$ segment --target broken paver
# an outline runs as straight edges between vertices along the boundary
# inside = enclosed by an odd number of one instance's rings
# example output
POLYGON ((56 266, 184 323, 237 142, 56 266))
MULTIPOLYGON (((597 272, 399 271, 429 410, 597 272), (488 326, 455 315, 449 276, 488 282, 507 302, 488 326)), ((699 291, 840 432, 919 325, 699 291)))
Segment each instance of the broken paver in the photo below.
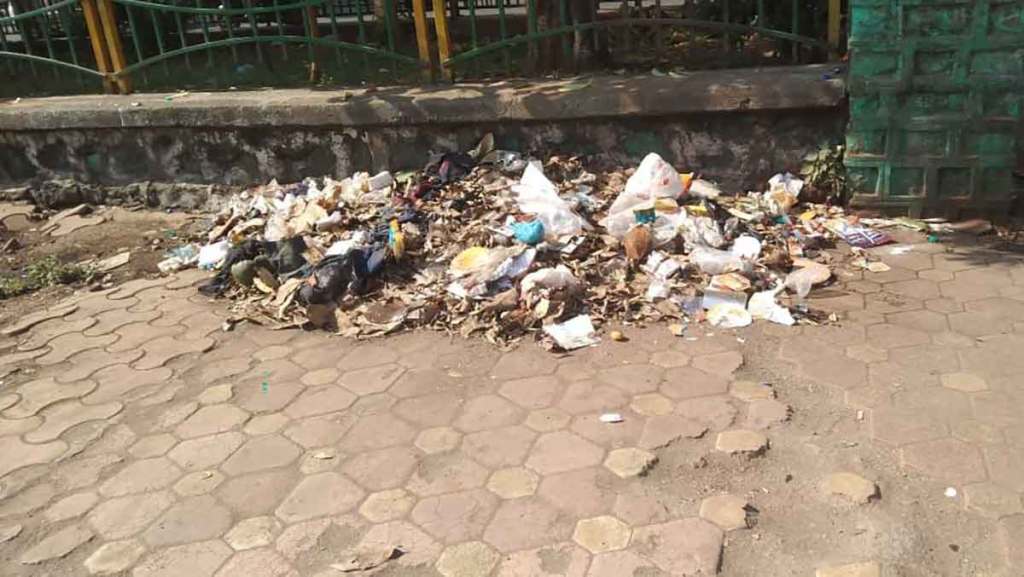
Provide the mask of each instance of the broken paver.
POLYGON ((768 440, 766 436, 760 432, 747 430, 733 430, 720 433, 716 440, 715 448, 719 451, 731 454, 744 454, 750 456, 756 456, 762 454, 768 447, 768 440))
POLYGON ((23 554, 20 559, 21 564, 31 565, 54 559, 65 557, 78 547, 94 538, 93 531, 80 524, 74 524, 48 536, 23 554))
POLYGON ((749 402, 747 413, 746 426, 756 430, 766 429, 773 425, 787 421, 790 417, 790 406, 773 399, 760 399, 749 402))
POLYGON ((758 400, 775 399, 775 392, 772 386, 751 381, 735 381, 730 385, 729 390, 730 395, 740 400, 748 402, 758 400))
POLYGON ((738 496, 726 494, 710 497, 702 501, 699 512, 701 518, 713 523, 725 531, 729 531, 748 527, 747 510, 748 504, 746 500, 738 496))
POLYGON ((212 577, 215 571, 230 557, 232 552, 230 548, 219 539, 156 550, 138 564, 133 572, 133 577, 180 577, 184 576, 195 577, 212 577))
POLYGON ((236 551, 251 549, 271 544, 283 528, 279 520, 269 516, 260 516, 242 520, 237 524, 224 536, 224 540, 236 551))
POLYGON ((655 454, 645 450, 636 448, 623 448, 611 451, 604 462, 604 466, 621 478, 625 478, 645 475, 658 462, 658 458, 655 454))
POLYGON ((592 553, 601 553, 623 549, 628 545, 632 532, 629 526, 613 516, 601 516, 599 517, 581 520, 577 523, 573 536, 573 540, 592 553))
POLYGON ((717 526, 700 519, 691 518, 637 528, 634 532, 632 541, 640 555, 654 563, 662 570, 673 575, 691 577, 716 575, 720 566, 724 534, 717 526))
POLYGON ((857 474, 848 472, 837 472, 826 478, 823 487, 826 494, 842 496, 856 503, 866 503, 873 499, 879 498, 879 490, 875 483, 857 474))

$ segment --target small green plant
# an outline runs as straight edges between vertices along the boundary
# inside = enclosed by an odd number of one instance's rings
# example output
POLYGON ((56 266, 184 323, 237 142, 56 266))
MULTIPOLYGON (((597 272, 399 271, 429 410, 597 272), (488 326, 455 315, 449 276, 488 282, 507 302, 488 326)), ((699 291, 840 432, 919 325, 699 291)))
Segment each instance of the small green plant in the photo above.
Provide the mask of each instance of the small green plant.
POLYGON ((842 145, 829 145, 807 155, 804 159, 801 173, 810 189, 815 200, 840 204, 844 201, 847 187, 846 170, 843 160, 844 149, 842 145))
POLYGON ((52 286, 91 280, 94 273, 91 267, 74 264, 61 263, 55 256, 47 256, 25 267, 24 273, 20 276, 12 276, 0 277, 0 299, 10 298, 25 293, 52 286))

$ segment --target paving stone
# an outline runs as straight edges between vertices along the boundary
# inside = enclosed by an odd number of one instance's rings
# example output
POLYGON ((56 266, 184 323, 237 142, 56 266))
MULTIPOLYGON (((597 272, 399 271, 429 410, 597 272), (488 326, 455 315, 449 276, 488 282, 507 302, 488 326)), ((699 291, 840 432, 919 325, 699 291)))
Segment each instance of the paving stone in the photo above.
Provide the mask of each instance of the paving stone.
POLYGON ((406 485, 407 489, 421 497, 425 497, 483 487, 489 474, 487 470, 460 452, 450 452, 425 456, 420 461, 410 480, 406 485))
POLYGON ((945 425, 931 415, 921 413, 921 411, 884 407, 871 411, 871 433, 874 438, 894 446, 940 438, 946 436, 947 432, 945 425))
POLYGON ((215 577, 299 577, 299 573, 283 558, 271 549, 254 549, 237 553, 228 560, 220 570, 218 570, 215 577))
POLYGON ((45 511, 44 516, 49 522, 54 523, 79 517, 88 512, 99 500, 98 496, 93 492, 84 492, 64 497, 52 505, 45 511))
POLYGON ((95 336, 108 334, 128 325, 136 323, 143 324, 149 323, 158 319, 162 316, 162 312, 157 310, 141 311, 136 312, 122 309, 116 309, 101 312, 94 317, 97 322, 83 332, 88 336, 95 336))
POLYGON ((696 356, 691 363, 693 367, 706 373, 724 376, 728 377, 730 375, 742 366, 744 361, 742 354, 737 351, 726 351, 708 355, 696 356))
POLYGON ((422 431, 416 438, 414 443, 416 447, 428 454, 433 454, 445 452, 455 449, 461 442, 462 434, 449 427, 436 427, 438 428, 429 429, 422 431))
POLYGON ((249 418, 249 414, 232 405, 214 405, 202 407, 175 428, 175 434, 184 440, 228 431, 239 426, 249 418))
POLYGON ((257 548, 272 544, 283 528, 282 524, 275 518, 268 516, 262 516, 245 519, 236 524, 223 538, 234 550, 239 551, 257 548))
POLYGON ((320 539, 328 529, 332 527, 333 523, 331 519, 320 519, 294 524, 285 528, 277 539, 275 545, 278 552, 287 559, 294 561, 305 553, 318 545, 320 539))
POLYGON ((96 389, 97 385, 95 381, 84 381, 68 384, 60 384, 52 378, 44 378, 31 381, 19 386, 15 390, 20 397, 19 402, 3 411, 3 416, 12 419, 22 419, 36 415, 43 409, 64 400, 79 398, 83 397, 96 389))
POLYGON ((497 470, 492 474, 487 483, 487 489, 504 499, 513 499, 534 494, 538 488, 539 477, 536 473, 523 467, 515 467, 497 470))
POLYGON ((49 320, 61 318, 69 315, 75 312, 79 308, 77 304, 58 304, 56 306, 21 317, 18 321, 5 327, 0 331, 0 335, 7 336, 13 336, 21 334, 27 331, 38 324, 49 320))
POLYGON ((524 422, 525 425, 538 432, 549 432, 564 428, 570 423, 571 416, 560 409, 554 407, 550 407, 529 412, 524 422))
POLYGON ((547 375, 507 381, 499 388, 499 394, 526 409, 541 409, 552 405, 560 396, 565 388, 556 377, 547 375))
POLYGON ((0 544, 8 542, 18 537, 21 533, 23 529, 23 526, 19 524, 13 524, 0 527, 0 544))
MULTIPOLYGON (((270 376, 261 375, 253 377, 242 376, 237 379, 239 385, 235 402, 240 408, 255 414, 273 413, 280 411, 295 399, 305 389, 301 384, 291 381, 292 376, 284 375, 278 375, 269 370, 270 376), (266 388, 261 384, 267 382, 266 388)), ((277 363, 286 361, 274 361, 277 363)))
POLYGON ((331 384, 337 382, 340 376, 340 372, 334 368, 330 367, 311 371, 304 374, 301 380, 302 384, 313 387, 331 384))
POLYGON ((888 358, 888 353, 886 349, 882 349, 868 344, 857 344, 846 347, 845 353, 849 358, 866 363, 886 361, 888 358))
POLYGON ((414 496, 403 489, 393 489, 370 494, 359 508, 359 513, 368 520, 375 523, 380 523, 403 518, 412 508, 416 501, 414 496))
POLYGON ((751 429, 758 430, 766 429, 772 426, 789 420, 790 416, 790 407, 776 400, 771 399, 767 400, 758 400, 750 402, 747 408, 747 416, 745 426, 751 429))
POLYGON ((524 412, 509 401, 495 395, 483 395, 467 401, 463 407, 460 415, 454 422, 454 427, 464 432, 473 432, 502 427, 515 424, 522 420, 524 412))
POLYGON ((141 531, 154 520, 174 502, 173 498, 166 490, 157 492, 141 494, 105 500, 99 503, 88 515, 88 521, 97 532, 106 539, 124 539, 132 536, 141 531))
POLYGON ((132 573, 132 577, 212 577, 214 573, 231 555, 231 549, 220 540, 212 540, 203 542, 195 543, 162 549, 152 552, 137 565, 132 573))
POLYGON ((603 450, 598 446, 574 434, 564 431, 558 431, 542 435, 535 444, 526 462, 526 466, 544 475, 592 466, 600 463, 603 457, 603 450))
POLYGON ((634 448, 613 449, 608 455, 604 462, 604 466, 621 478, 626 478, 645 475, 658 461, 658 456, 646 450, 634 448))
POLYGON ((213 405, 227 402, 234 396, 234 386, 231 384, 223 384, 208 387, 196 398, 200 405, 213 405))
POLYGON ((953 373, 941 375, 942 386, 955 390, 969 393, 983 391, 988 389, 988 385, 984 379, 976 375, 968 373, 953 373))
POLYGON ((121 412, 123 404, 116 402, 93 406, 85 405, 77 401, 67 401, 43 409, 40 413, 44 419, 43 425, 25 434, 24 439, 28 442, 38 444, 57 440, 67 430, 83 423, 95 420, 106 420, 121 412))
POLYGON ((641 415, 648 416, 668 415, 672 413, 674 409, 673 401, 662 395, 657 393, 648 393, 634 396, 630 403, 630 408, 635 412, 641 415))
POLYGON ((592 553, 601 553, 623 549, 628 545, 632 532, 629 526, 612 516, 602 516, 593 518, 580 520, 577 524, 573 536, 573 540, 592 553))
POLYGON ((375 449, 379 449, 408 443, 416 437, 416 430, 405 422, 392 415, 386 413, 362 416, 346 434, 338 446, 343 450, 352 453, 375 449))
POLYGON ((168 453, 168 457, 186 471, 196 471, 215 467, 226 459, 245 442, 246 438, 241 432, 227 432, 188 440, 181 443, 168 453))
POLYGON ((141 438, 133 444, 129 450, 129 454, 136 459, 143 459, 157 457, 164 455, 169 449, 175 445, 178 441, 173 435, 166 433, 160 433, 146 436, 141 438))
POLYGON ((95 404, 122 400, 133 391, 146 390, 158 385, 163 386, 171 377, 173 373, 170 369, 163 367, 145 371, 136 370, 126 365, 120 364, 104 368, 93 374, 92 379, 99 383, 99 387, 94 391, 81 399, 88 404, 95 404))
POLYGON ((382 365, 396 362, 399 358, 397 353, 386 346, 381 344, 364 344, 357 347, 343 357, 337 364, 337 368, 343 371, 347 371, 382 365))
POLYGON ((951 438, 905 445, 902 450, 902 459, 904 464, 942 481, 960 484, 969 484, 986 480, 985 464, 980 453, 974 446, 959 440, 951 438))
POLYGON ((117 336, 112 334, 93 337, 88 337, 80 333, 70 333, 58 337, 47 343, 51 351, 35 359, 36 363, 44 366, 58 364, 66 361, 71 357, 86 350, 104 348, 118 340, 117 336))
POLYGON ((675 415, 702 423, 714 430, 719 430, 727 428, 733 425, 738 411, 734 405, 730 402, 730 398, 724 395, 710 396, 684 400, 677 403, 674 410, 675 415))
POLYGON ((636 576, 667 577, 667 574, 663 572, 649 560, 631 550, 625 550, 595 555, 589 572, 587 573, 588 577, 617 577, 627 575, 636 576))
POLYGON ((617 409, 626 406, 629 402, 629 396, 621 389, 608 385, 595 384, 589 381, 578 381, 570 384, 566 389, 565 393, 557 406, 565 412, 574 415, 598 413, 617 409))
POLYGON ((20 435, 38 428, 43 423, 43 419, 40 415, 19 419, 5 419, 0 416, 0 437, 4 437, 14 435, 20 435))
POLYGON ((80 546, 92 540, 94 536, 93 531, 83 525, 75 524, 66 527, 48 536, 21 555, 20 562, 26 565, 32 565, 55 559, 63 558, 80 546))
POLYGON ((222 466, 223 471, 230 475, 239 475, 284 466, 296 460, 301 452, 298 446, 277 434, 256 437, 248 441, 230 457, 222 466))
POLYGON ((1024 492, 1024 449, 1018 446, 1010 447, 1004 446, 984 447, 985 457, 992 481, 1014 491, 1024 492))
POLYGON ((210 493, 220 485, 224 480, 224 475, 217 471, 211 471, 197 471, 186 475, 179 480, 173 487, 175 492, 183 496, 195 496, 210 493))
POLYGON ((691 357, 688 355, 679 351, 669 350, 671 351, 658 351, 653 353, 651 357, 651 364, 668 369, 676 368, 685 366, 690 363, 691 357))
POLYGON ((18 353, 0 354, 0 375, 6 375, 12 373, 17 366, 26 362, 44 356, 52 350, 48 347, 46 348, 18 353))
POLYGON ((417 466, 419 457, 415 451, 408 447, 392 447, 355 455, 342 466, 341 471, 364 488, 374 491, 399 487, 403 485, 417 466))
POLYGON ((345 372, 341 377, 339 383, 348 390, 357 395, 366 395, 386 391, 401 376, 405 369, 398 364, 391 363, 345 372))
POLYGON ((307 389, 294 401, 283 410, 284 414, 292 418, 297 419, 339 411, 346 409, 356 400, 356 396, 345 389, 337 386, 328 385, 323 387, 307 389))
POLYGON ((286 429, 284 433, 286 437, 302 446, 307 448, 320 447, 336 443, 354 425, 356 418, 348 412, 340 412, 302 419, 286 429))
POLYGON ((549 355, 543 355, 541 351, 532 349, 528 347, 522 347, 502 355, 491 371, 492 378, 503 380, 513 379, 552 374, 557 366, 557 362, 549 355))
POLYGON ((518 465, 522 463, 538 434, 523 426, 518 425, 468 434, 463 438, 462 449, 467 455, 483 465, 494 468, 518 465))
POLYGON ((294 469, 289 468, 265 471, 228 480, 216 490, 216 495, 221 501, 238 515, 245 517, 272 514, 303 477, 294 469))
POLYGON ((97 323, 95 318, 87 317, 71 321, 65 321, 57 319, 45 322, 36 327, 28 337, 24 339, 16 346, 15 350, 22 351, 28 351, 43 348, 52 340, 62 335, 81 332, 97 323))
POLYGON ((615 500, 614 490, 616 478, 612 473, 601 467, 590 467, 546 476, 541 481, 537 494, 548 502, 572 517, 579 518, 597 516, 611 511, 615 500))
POLYGON ((104 497, 111 497, 157 490, 170 486, 181 476, 181 471, 169 459, 162 457, 140 460, 131 463, 101 485, 99 491, 104 497))
MULTIPOLYGON (((0 518, 11 517, 19 517, 31 514, 44 507, 57 495, 57 491, 53 484, 47 483, 41 483, 29 487, 3 500, 0 504, 0 518)), ((15 493, 17 489, 17 485, 9 489, 5 488, 5 492, 15 493)))
POLYGON ((964 486, 962 489, 965 507, 969 510, 977 512, 989 518, 997 519, 1021 513, 1024 509, 1019 494, 1001 486, 990 482, 985 482, 964 486))
POLYGON ((619 366, 601 370, 598 374, 598 380, 606 384, 613 386, 633 395, 656 391, 664 375, 664 369, 656 366, 645 364, 632 364, 619 366))
POLYGON ((449 547, 443 551, 435 566, 438 572, 445 577, 486 577, 499 560, 500 555, 484 543, 477 541, 472 541, 449 547))
POLYGON ((823 489, 827 494, 843 497, 855 503, 866 503, 872 500, 880 498, 879 489, 874 482, 854 473, 846 472, 838 472, 830 475, 824 480, 823 489))
POLYGON ((774 389, 771 385, 758 383, 753 381, 734 381, 729 386, 729 394, 742 401, 749 402, 757 400, 768 400, 776 398, 774 389))
POLYGON ((707 426, 699 421, 674 415, 649 417, 637 445, 641 448, 651 450, 662 448, 684 438, 700 438, 707 432, 707 426))
POLYGON ((820 568, 815 572, 815 577, 881 577, 881 570, 879 565, 874 562, 863 562, 836 566, 832 566, 820 568))
POLYGON ((1001 543, 1006 556, 1005 562, 1008 568, 1014 569, 1024 566, 1024 554, 1019 545, 1024 539, 1024 515, 1013 515, 1000 520, 998 528, 998 538, 1001 543))
POLYGON ((625 410, 618 414, 623 418, 620 422, 612 423, 601 422, 601 414, 584 415, 578 416, 573 419, 570 430, 577 435, 605 448, 618 448, 635 446, 641 437, 646 419, 627 410, 625 410))
POLYGON ((357 485, 342 475, 331 471, 307 477, 291 492, 275 512, 276 516, 287 523, 292 523, 322 516, 342 514, 351 510, 361 501, 365 494, 357 485))
POLYGON ((632 543, 636 546, 636 551, 657 565, 661 569, 674 575, 691 576, 716 574, 721 560, 723 534, 721 530, 708 522, 698 519, 692 518, 638 528, 634 531, 632 543))
POLYGON ((679 515, 673 510, 673 503, 669 500, 654 494, 634 490, 627 492, 620 492, 617 496, 611 510, 616 516, 634 527, 665 522, 679 515))
POLYGON ((411 511, 410 519, 434 538, 441 542, 451 544, 475 539, 480 537, 498 505, 498 498, 486 490, 476 489, 468 491, 428 497, 419 501, 411 511))
POLYGON ((748 430, 732 430, 719 433, 715 446, 716 450, 732 454, 742 454, 750 456, 756 456, 762 454, 768 447, 768 440, 762 433, 748 430))
POLYGON ((66 491, 72 491, 87 487, 91 488, 96 485, 100 477, 107 469, 125 460, 119 455, 106 453, 94 455, 80 456, 71 461, 65 461, 56 469, 51 472, 54 481, 66 491))
POLYGON ((130 280, 120 285, 107 295, 108 299, 116 301, 129 299, 137 295, 142 291, 167 285, 173 279, 170 277, 159 277, 153 279, 141 278, 130 280))
POLYGON ((276 432, 282 429, 291 419, 280 413, 273 413, 271 414, 257 415, 251 418, 246 424, 243 430, 246 434, 253 435, 262 435, 276 432))
POLYGON ((141 557, 145 551, 145 546, 134 540, 126 540, 124 541, 114 541, 103 544, 85 560, 84 566, 91 575, 108 575, 121 574, 131 568, 141 557))
POLYGON ((660 392, 673 399, 685 399, 726 393, 729 387, 729 381, 722 376, 710 374, 690 367, 684 367, 672 371, 660 387, 660 392))
POLYGON ((503 501, 485 531, 483 540, 496 548, 500 552, 505 553, 548 545, 568 539, 573 529, 573 521, 551 505, 536 497, 523 498, 503 501))
POLYGON ((176 545, 215 538, 221 536, 232 526, 232 513, 221 505, 210 494, 188 498, 176 504, 168 510, 141 535, 145 542, 153 547, 176 545))
POLYGON ((542 547, 519 551, 504 556, 496 572, 496 577, 584 577, 589 563, 589 555, 580 548, 570 543, 556 543, 542 547))

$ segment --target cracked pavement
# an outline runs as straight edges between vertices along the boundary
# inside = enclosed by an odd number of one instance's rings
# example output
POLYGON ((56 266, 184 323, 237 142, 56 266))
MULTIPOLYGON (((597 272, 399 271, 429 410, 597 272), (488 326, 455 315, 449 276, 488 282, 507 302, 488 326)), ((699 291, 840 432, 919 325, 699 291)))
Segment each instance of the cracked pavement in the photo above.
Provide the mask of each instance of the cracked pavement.
MULTIPOLYGON (((905 255, 873 250, 892 270, 882 273, 846 273, 836 285, 812 293, 811 306, 839 314, 840 326, 782 327, 764 324, 737 331, 691 331, 695 338, 672 338, 663 326, 627 330, 630 339, 558 357, 529 344, 505 353, 482 343, 419 332, 361 343, 302 331, 274 331, 247 325, 223 333, 224 305, 201 298, 192 286, 206 275, 194 271, 74 297, 3 329, 0 343, 0 550, 0 575, 262 576, 337 575, 341 553, 401 546, 405 553, 382 566, 393 575, 496 576, 744 575, 726 559, 753 542, 729 540, 745 527, 745 498, 717 496, 682 507, 640 490, 672 462, 672 451, 683 445, 750 470, 787 451, 790 410, 798 417, 822 410, 802 395, 778 399, 775 390, 743 378, 743 367, 760 353, 748 345, 763 338, 778 342, 771 355, 795 382, 811 383, 841 400, 837 411, 858 438, 890 457, 897 470, 958 491, 955 507, 990 533, 994 544, 983 575, 1002 577, 1024 573, 1024 354, 1024 259, 979 248, 914 243, 905 255), (623 423, 602 423, 600 414, 620 412, 623 423)), ((834 560, 849 573, 830 573, 818 557, 796 561, 802 575, 931 575, 913 570, 913 556, 895 560, 867 552, 866 558, 834 560)), ((873 485, 854 476, 862 496, 866 501, 873 485)), ((896 479, 883 489, 882 500, 901 490, 896 479)))

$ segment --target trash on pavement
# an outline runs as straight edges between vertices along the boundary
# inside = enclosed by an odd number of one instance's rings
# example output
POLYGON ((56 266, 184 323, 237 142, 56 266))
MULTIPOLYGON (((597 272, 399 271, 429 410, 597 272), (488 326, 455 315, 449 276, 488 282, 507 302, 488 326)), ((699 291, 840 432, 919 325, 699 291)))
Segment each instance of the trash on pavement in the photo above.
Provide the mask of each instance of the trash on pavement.
POLYGON ((609 424, 620 423, 624 421, 623 416, 619 413, 605 413, 599 416, 600 422, 609 424))
POLYGON ((565 351, 569 351, 588 346, 593 346, 601 342, 596 336, 594 327, 589 316, 581 315, 563 323, 544 326, 544 332, 553 339, 558 346, 565 351))

